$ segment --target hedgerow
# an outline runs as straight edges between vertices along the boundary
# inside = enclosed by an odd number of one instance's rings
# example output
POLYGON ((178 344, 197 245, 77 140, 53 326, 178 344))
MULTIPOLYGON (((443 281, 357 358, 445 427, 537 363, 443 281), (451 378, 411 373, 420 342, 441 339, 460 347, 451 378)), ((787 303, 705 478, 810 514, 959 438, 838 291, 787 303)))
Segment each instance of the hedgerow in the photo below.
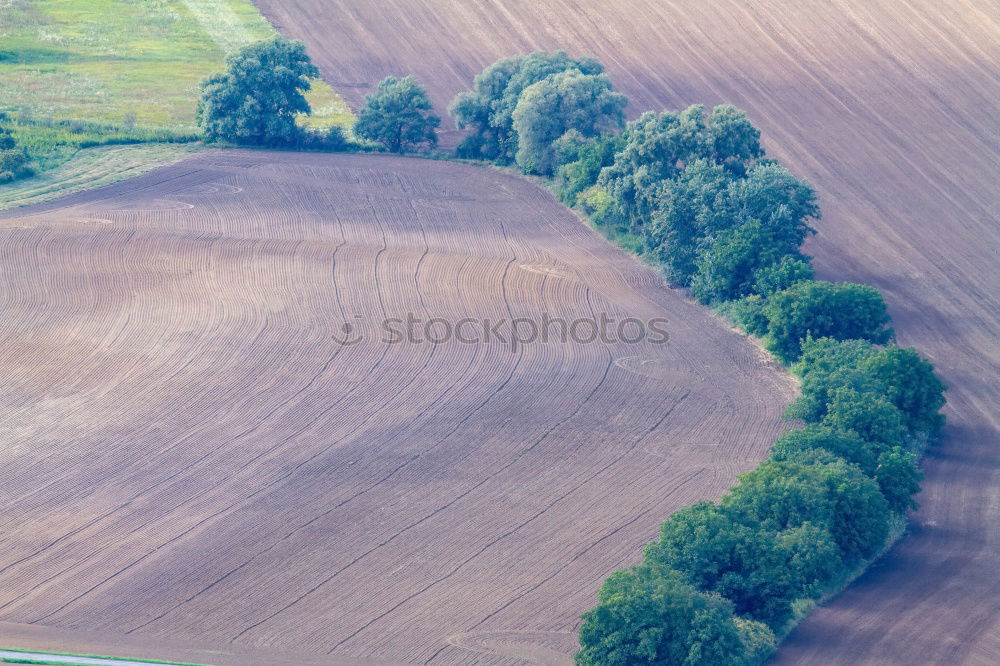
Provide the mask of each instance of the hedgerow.
MULTIPOLYGON (((659 540, 647 545, 641 565, 613 573, 600 591, 597 606, 583 615, 577 664, 750 664, 763 662, 810 601, 828 595, 884 550, 920 490, 919 454, 943 426, 944 387, 930 364, 911 348, 896 347, 884 299, 872 286, 814 280, 811 259, 799 250, 821 213, 813 189, 763 153, 759 132, 743 112, 729 105, 643 114, 620 133, 597 133, 577 117, 593 107, 592 95, 568 96, 547 108, 540 131, 525 126, 527 113, 510 120, 525 89, 559 88, 561 79, 602 76, 603 68, 590 59, 574 60, 561 53, 539 53, 499 61, 477 76, 472 91, 458 95, 450 108, 458 126, 474 129, 459 152, 509 165, 522 147, 518 132, 531 131, 532 150, 555 163, 516 160, 523 172, 553 173, 552 184, 561 201, 588 214, 595 225, 658 265, 667 280, 733 319, 801 378, 801 394, 785 415, 803 424, 782 434, 761 466, 745 475, 717 502, 700 502, 675 512, 662 526, 659 540), (551 128, 569 128, 556 137, 551 128), (535 145, 544 135, 549 147, 535 145)), ((602 94, 615 95, 602 77, 602 94)))

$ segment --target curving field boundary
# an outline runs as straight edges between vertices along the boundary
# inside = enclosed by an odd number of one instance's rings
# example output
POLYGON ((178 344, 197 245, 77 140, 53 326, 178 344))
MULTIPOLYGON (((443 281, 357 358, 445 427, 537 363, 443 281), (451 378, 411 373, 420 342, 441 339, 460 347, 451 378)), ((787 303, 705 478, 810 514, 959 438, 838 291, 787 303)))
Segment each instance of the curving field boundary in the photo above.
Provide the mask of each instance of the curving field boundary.
POLYGON ((694 500, 718 497, 739 473, 756 466, 783 425, 779 416, 795 392, 789 378, 742 336, 662 284, 657 274, 607 244, 543 189, 500 171, 451 163, 378 156, 209 151, 130 181, 0 216, 0 357, 6 380, 0 392, 0 457, 6 473, 0 503, 0 622, 30 624, 42 631, 84 630, 108 640, 176 641, 304 653, 327 658, 415 663, 512 663, 573 652, 578 619, 607 573, 637 559, 665 515, 694 500), (578 343, 387 344, 378 335, 378 321, 407 314, 450 319, 575 318, 667 318, 668 343, 578 343), (363 337, 357 344, 338 344, 347 322, 363 337))
POLYGON ((927 476, 910 536, 844 594, 812 615, 782 646, 779 663, 995 663, 1000 654, 999 579, 992 573, 1000 569, 1000 452, 1000 384, 1000 269, 995 253, 997 220, 1000 216, 1000 144, 995 126, 1000 96, 1000 4, 995 0, 840 0, 806 3, 784 0, 622 0, 613 6, 595 0, 398 0, 366 4, 337 0, 257 0, 258 7, 283 33, 306 40, 326 79, 353 105, 385 74, 413 73, 426 84, 439 111, 486 66, 503 56, 559 47, 575 55, 591 55, 605 63, 616 88, 630 95, 632 111, 729 102, 747 110, 765 138, 767 151, 819 189, 824 217, 806 250, 814 256, 819 278, 861 282, 876 286, 886 297, 901 345, 913 345, 929 358, 949 388, 945 439, 924 463, 927 476))

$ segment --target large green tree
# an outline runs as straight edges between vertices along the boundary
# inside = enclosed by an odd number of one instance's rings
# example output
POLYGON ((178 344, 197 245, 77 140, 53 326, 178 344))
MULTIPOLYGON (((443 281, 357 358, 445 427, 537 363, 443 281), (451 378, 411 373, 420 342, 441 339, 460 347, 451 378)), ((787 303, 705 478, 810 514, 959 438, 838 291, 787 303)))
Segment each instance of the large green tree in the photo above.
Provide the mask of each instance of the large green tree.
POLYGON ((389 76, 382 80, 373 94, 367 96, 364 108, 360 111, 354 130, 358 137, 381 144, 390 152, 400 153, 411 152, 425 146, 434 147, 437 143, 436 129, 441 119, 432 113, 432 106, 426 91, 411 75, 400 78, 389 76))
POLYGON ((523 91, 533 84, 559 72, 574 70, 587 75, 602 74, 603 68, 596 60, 589 58, 573 59, 560 50, 552 53, 541 52, 501 59, 488 67, 475 77, 472 89, 458 94, 449 106, 449 111, 459 129, 469 129, 472 133, 457 147, 458 156, 509 163, 513 162, 518 148, 517 134, 513 127, 513 114, 523 91))
POLYGON ((801 526, 807 522, 829 530, 846 563, 850 563, 875 554, 883 544, 888 533, 889 507, 876 482, 867 476, 856 466, 827 454, 814 460, 767 461, 756 469, 741 476, 740 482, 723 500, 723 505, 739 521, 765 530, 780 531, 801 526))
POLYGON ((768 632, 758 625, 752 626, 737 624, 732 605, 718 596, 698 592, 677 573, 641 568, 614 572, 605 582, 598 594, 599 605, 584 614, 579 636, 581 649, 574 657, 579 666, 633 666, 638 664, 696 666, 737 666, 748 662, 748 648, 760 652, 760 646, 768 644, 768 632), (751 638, 745 633, 748 629, 757 636, 751 638))
POLYGON ((857 432, 832 429, 827 425, 811 424, 802 429, 790 430, 777 439, 771 450, 771 458, 777 461, 799 460, 802 453, 817 449, 826 451, 856 465, 867 475, 874 476, 877 466, 877 459, 883 449, 877 445, 866 442, 857 432))
POLYGON ((518 148, 514 159, 523 172, 551 175, 557 165, 556 141, 570 131, 584 138, 591 138, 605 133, 616 134, 624 124, 624 109, 628 98, 613 91, 610 79, 604 74, 590 75, 571 69, 547 77, 531 85, 522 92, 512 115, 512 127, 517 136, 518 148))
POLYGON ((692 293, 703 303, 715 303, 742 297, 752 293, 757 283, 759 272, 776 265, 787 259, 804 263, 804 257, 798 253, 798 243, 784 236, 778 228, 763 223, 758 219, 752 219, 743 224, 720 232, 702 244, 701 250, 695 264, 697 269, 691 281, 692 293))
MULTIPOLYGON (((789 538, 786 542, 778 532, 759 528, 734 519, 728 510, 708 502, 701 502, 677 511, 661 527, 660 539, 647 546, 644 563, 656 570, 675 570, 685 575, 692 584, 704 591, 715 592, 733 602, 736 612, 764 622, 774 627, 780 627, 791 615, 791 603, 817 581, 817 575, 825 576, 830 567, 824 564, 819 575, 815 570, 816 564, 800 546, 801 539, 789 538)), ((833 567, 839 566, 839 554, 833 546, 834 561, 833 567)), ((826 540, 833 545, 832 538, 827 533, 826 540)))
POLYGON ((946 387, 935 374, 933 365, 911 347, 903 348, 891 345, 868 359, 862 369, 882 388, 885 399, 897 407, 904 416, 905 423, 911 433, 934 436, 946 422, 940 411, 945 403, 944 392, 946 387))
POLYGON ((649 219, 642 227, 647 246, 654 257, 660 262, 667 278, 675 284, 687 287, 697 268, 696 263, 701 242, 708 230, 720 227, 716 217, 724 208, 724 198, 732 179, 731 174, 720 164, 708 158, 699 158, 690 162, 676 177, 663 180, 656 192, 649 219))
POLYGON ((302 42, 278 38, 251 44, 228 58, 226 71, 212 76, 203 82, 197 116, 207 140, 269 146, 293 145, 302 140, 303 132, 296 124, 296 116, 311 112, 304 95, 311 87, 310 79, 319 77, 319 71, 312 63, 302 42))
POLYGON ((696 160, 705 159, 720 165, 733 177, 741 177, 764 154, 759 143, 759 133, 749 121, 744 113, 729 105, 716 107, 707 116, 703 105, 694 105, 680 112, 644 113, 636 120, 629 123, 623 133, 624 145, 612 165, 602 172, 600 182, 616 199, 633 230, 638 231, 648 222, 658 202, 660 191, 665 181, 673 179, 696 160))
POLYGON ((833 283, 821 281, 803 281, 770 296, 763 308, 763 315, 767 322, 765 344, 785 363, 794 362, 800 356, 802 342, 808 337, 830 337, 838 340, 861 339, 883 345, 893 338, 893 331, 888 326, 890 320, 883 297, 873 286, 851 283, 833 283))

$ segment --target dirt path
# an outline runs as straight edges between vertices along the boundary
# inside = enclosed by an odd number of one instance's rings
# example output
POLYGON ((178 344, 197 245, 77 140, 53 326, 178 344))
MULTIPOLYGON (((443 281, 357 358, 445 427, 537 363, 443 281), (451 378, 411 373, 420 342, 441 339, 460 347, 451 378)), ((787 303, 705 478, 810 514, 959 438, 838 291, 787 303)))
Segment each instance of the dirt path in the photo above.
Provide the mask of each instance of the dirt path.
POLYGON ((630 111, 730 102, 746 109, 762 128, 769 151, 819 187, 825 216, 811 250, 822 277, 874 283, 886 294, 900 339, 931 357, 950 386, 946 439, 927 461, 927 479, 913 535, 847 593, 803 624, 786 645, 781 659, 788 663, 996 663, 1000 658, 1000 527, 1000 262, 997 249, 1000 224, 1000 109, 1000 3, 995 0, 833 0, 825 3, 788 0, 624 0, 611 4, 594 0, 390 0, 374 4, 334 0, 262 0, 257 3, 281 31, 306 40, 331 84, 355 105, 382 76, 412 72, 428 84, 438 111, 484 67, 499 57, 544 48, 596 56, 607 65, 613 81, 633 100, 630 111))

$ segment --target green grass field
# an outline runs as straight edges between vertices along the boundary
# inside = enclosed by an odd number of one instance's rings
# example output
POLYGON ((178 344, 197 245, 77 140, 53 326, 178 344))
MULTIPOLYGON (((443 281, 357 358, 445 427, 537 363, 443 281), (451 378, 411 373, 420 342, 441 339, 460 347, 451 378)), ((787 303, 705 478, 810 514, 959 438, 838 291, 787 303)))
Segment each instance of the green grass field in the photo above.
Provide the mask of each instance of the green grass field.
MULTIPOLYGON (((195 113, 201 80, 224 67, 225 56, 252 42, 277 34, 249 0, 0 0, 0 112, 8 114, 16 139, 29 150, 40 173, 78 158, 81 149, 107 143, 190 142, 198 140, 195 113)), ((314 114, 302 122, 311 126, 350 126, 354 121, 349 109, 329 86, 318 80, 308 95, 314 114)), ((4 188, 17 187, 18 183, 0 186, 0 201, 7 199, 4 188)))

